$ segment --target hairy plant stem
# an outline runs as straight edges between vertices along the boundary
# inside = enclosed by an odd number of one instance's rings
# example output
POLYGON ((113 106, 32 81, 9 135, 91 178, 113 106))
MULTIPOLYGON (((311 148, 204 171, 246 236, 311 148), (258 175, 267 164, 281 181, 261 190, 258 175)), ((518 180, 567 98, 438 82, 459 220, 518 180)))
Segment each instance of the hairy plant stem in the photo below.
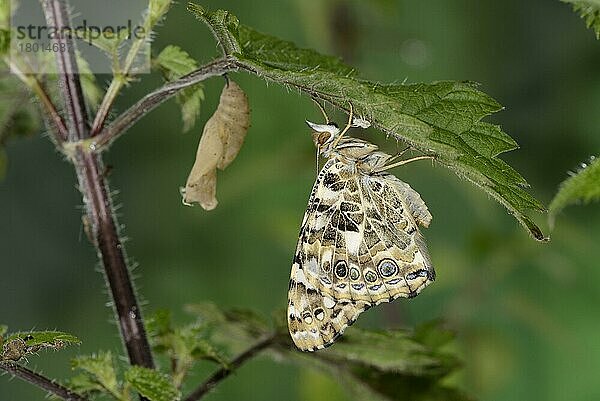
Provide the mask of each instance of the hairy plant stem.
POLYGON ((219 76, 231 71, 239 69, 234 59, 227 58, 221 58, 207 64, 188 74, 183 76, 176 80, 167 83, 153 92, 145 96, 118 117, 94 137, 93 146, 98 150, 103 149, 124 133, 127 129, 150 111, 175 95, 184 88, 191 86, 213 76, 219 76))
POLYGON ((110 198, 110 191, 107 183, 103 176, 104 168, 101 155, 90 151, 85 146, 77 146, 71 158, 77 173, 80 189, 83 195, 87 211, 86 218, 86 231, 96 248, 104 270, 111 292, 114 308, 118 318, 118 322, 123 340, 131 363, 153 369, 154 365, 149 343, 147 339, 141 312, 136 298, 128 268, 124 248, 119 233, 110 198))
MULTIPOLYGON (((123 66, 118 68, 115 72, 112 80, 98 109, 92 125, 92 137, 101 131, 112 107, 119 93, 130 77, 131 70, 133 66, 136 57, 142 46, 146 42, 147 38, 136 38, 132 43, 124 62, 123 66)), ((149 10, 143 24, 144 32, 151 32, 153 27, 151 21, 150 11, 149 10)), ((118 57, 117 64, 118 66, 118 57)))
MULTIPOLYGON (((64 103, 65 119, 57 113, 47 94, 35 85, 33 87, 58 131, 57 145, 74 165, 87 213, 83 217, 86 234, 96 249, 109 286, 122 338, 131 364, 154 369, 154 364, 141 313, 130 276, 125 252, 111 201, 109 185, 105 179, 102 153, 106 146, 147 113, 185 88, 211 77, 221 75, 238 68, 236 62, 229 58, 218 59, 175 81, 168 83, 139 101, 107 127, 102 127, 107 114, 103 111, 97 118, 95 136, 92 136, 90 120, 87 110, 79 77, 74 44, 68 35, 58 35, 52 40, 67 51, 56 53, 57 71, 59 77, 61 97, 64 103)), ((247 350, 232 361, 229 369, 222 369, 216 372, 194 392, 188 397, 188 401, 199 399, 245 361, 273 343, 274 337, 269 337, 247 350)), ((2 368, 22 378, 67 400, 86 401, 82 397, 15 363, 1 363, 2 368)), ((70 23, 64 0, 41 0, 47 23, 59 32, 70 23)), ((106 111, 110 108, 112 100, 106 103, 106 111)))
MULTIPOLYGON (((75 56, 74 45, 67 34, 53 39, 68 51, 57 53, 57 69, 60 79, 62 96, 67 116, 68 142, 63 145, 63 150, 75 167, 86 210, 84 220, 88 236, 96 248, 108 282, 123 341, 131 363, 153 369, 154 364, 144 325, 129 273, 124 248, 119 234, 118 225, 111 203, 109 187, 103 175, 104 168, 101 154, 97 152, 84 141, 90 137, 89 121, 78 72, 75 56)), ((64 2, 60 0, 41 0, 48 24, 60 31, 69 24, 68 16, 64 2)))
MULTIPOLYGON (((56 52, 57 71, 61 88, 65 102, 65 109, 68 116, 67 124, 69 141, 75 141, 86 138, 89 134, 88 123, 88 118, 78 73, 79 73, 76 61, 74 42, 65 35, 56 35, 52 42, 62 45, 61 49, 65 49, 65 51, 56 52)), ((56 28, 59 32, 70 26, 68 15, 64 1, 58 0, 42 0, 42 4, 47 24, 56 28)))
POLYGON ((73 392, 69 389, 54 381, 19 364, 14 362, 0 362, 0 369, 1 369, 23 380, 28 382, 61 398, 67 401, 87 401, 89 400, 73 392))
POLYGON ((49 130, 50 135, 52 135, 55 143, 59 145, 63 142, 67 140, 68 130, 61 115, 58 112, 49 95, 42 84, 35 75, 25 72, 18 63, 15 62, 15 54, 10 58, 5 56, 4 60, 14 74, 28 87, 33 91, 40 101, 44 109, 48 116, 49 121, 53 124, 54 128, 49 130))
POLYGON ((248 360, 255 356, 260 352, 273 345, 276 344, 277 337, 276 333, 258 342, 234 358, 227 366, 220 369, 215 372, 205 381, 184 399, 184 401, 195 401, 199 400, 208 393, 223 380, 229 376, 232 372, 248 360))

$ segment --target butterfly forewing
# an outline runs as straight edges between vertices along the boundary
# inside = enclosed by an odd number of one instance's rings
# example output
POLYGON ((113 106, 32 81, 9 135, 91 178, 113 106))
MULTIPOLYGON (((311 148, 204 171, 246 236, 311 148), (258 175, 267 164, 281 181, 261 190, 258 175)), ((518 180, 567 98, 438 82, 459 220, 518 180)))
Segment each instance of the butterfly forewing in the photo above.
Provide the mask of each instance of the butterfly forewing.
POLYGON ((329 346, 350 325, 355 321, 359 314, 373 305, 390 301, 398 297, 413 297, 436 277, 417 225, 428 226, 431 216, 419 195, 406 184, 387 173, 364 174, 352 164, 333 156, 322 168, 314 185, 303 221, 292 267, 289 291, 288 324, 294 342, 300 350, 311 351, 329 346))

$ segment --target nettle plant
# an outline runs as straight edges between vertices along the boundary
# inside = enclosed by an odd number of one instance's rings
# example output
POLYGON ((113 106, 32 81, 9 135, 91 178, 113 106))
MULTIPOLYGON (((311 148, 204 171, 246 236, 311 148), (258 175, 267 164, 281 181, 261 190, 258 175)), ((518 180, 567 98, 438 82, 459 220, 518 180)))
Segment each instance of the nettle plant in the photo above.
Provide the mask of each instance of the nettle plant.
MULTIPOLYGON (((289 361, 333 375, 362 399, 384 400, 407 399, 471 399, 465 393, 442 381, 461 364, 450 346, 454 336, 437 321, 407 330, 370 331, 356 328, 349 330, 332 348, 312 353, 302 353, 293 346, 282 311, 269 320, 249 310, 225 310, 208 303, 188 307, 196 320, 180 327, 173 324, 167 311, 160 311, 144 319, 137 299, 103 164, 103 153, 136 122, 164 102, 175 97, 181 107, 185 130, 193 126, 203 97, 201 82, 209 78, 229 77, 216 112, 206 126, 195 164, 184 192, 184 201, 198 202, 207 209, 215 207, 216 169, 225 168, 237 154, 248 126, 248 100, 232 78, 240 72, 302 92, 313 99, 359 117, 386 136, 402 142, 480 188, 503 205, 536 240, 545 241, 543 233, 526 214, 527 210, 544 211, 544 206, 526 191, 527 181, 497 155, 517 148, 515 141, 498 126, 481 120, 503 108, 473 83, 447 81, 431 83, 385 85, 360 79, 356 71, 339 59, 296 47, 293 43, 253 30, 224 9, 211 12, 190 2, 187 10, 210 29, 222 52, 219 57, 202 66, 179 47, 169 44, 154 57, 151 64, 167 82, 118 115, 112 108, 116 98, 132 79, 140 79, 132 65, 147 38, 133 43, 123 55, 120 39, 106 36, 92 41, 112 60, 113 77, 104 93, 97 85, 86 61, 77 55, 75 41, 66 34, 52 39, 61 51, 55 53, 56 75, 34 74, 26 61, 8 54, 11 33, 7 0, 0 1, 1 52, 6 65, 0 84, 14 101, 2 103, 0 146, 13 137, 37 131, 41 120, 58 151, 74 166, 85 206, 84 229, 101 262, 129 364, 107 351, 77 357, 71 362, 76 375, 60 382, 28 369, 27 358, 45 349, 58 349, 81 342, 76 336, 58 331, 8 332, 7 326, 0 326, 0 368, 64 400, 88 400, 98 396, 123 401, 138 397, 149 401, 199 400, 247 360, 262 352, 272 356, 275 362, 289 361), (190 393, 182 397, 181 389, 192 367, 202 363, 216 363, 215 371, 190 393), (28 101, 31 95, 37 98, 36 104, 28 101)), ((48 24, 57 28, 69 26, 67 7, 60 0, 43 0, 41 4, 48 24)), ((141 25, 150 32, 163 20, 172 4, 170 0, 150 0, 141 25)), ((6 156, 0 147, 0 166, 4 166, 6 156)), ((587 22, 594 14, 585 9, 587 22)))
MULTIPOLYGON (((552 200, 549 206, 548 221, 550 226, 553 227, 557 215, 566 207, 573 204, 585 204, 594 201, 600 200, 600 155, 591 155, 587 162, 582 162, 578 169, 574 172, 569 173, 570 177, 560 183, 557 193, 552 200)), ((571 5, 573 9, 585 22, 586 26, 594 31, 596 39, 600 40, 600 0, 587 0, 583 1, 575 0, 560 0, 571 5)))

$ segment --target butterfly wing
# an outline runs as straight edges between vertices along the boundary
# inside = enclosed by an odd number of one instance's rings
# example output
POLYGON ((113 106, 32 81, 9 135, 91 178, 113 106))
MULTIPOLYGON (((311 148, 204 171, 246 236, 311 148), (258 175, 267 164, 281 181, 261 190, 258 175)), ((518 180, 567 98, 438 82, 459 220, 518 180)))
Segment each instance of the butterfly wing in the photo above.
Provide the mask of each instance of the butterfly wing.
POLYGON ((401 296, 408 297, 417 295, 421 289, 434 279, 434 271, 416 224, 428 225, 431 217, 419 195, 406 184, 389 174, 361 175, 350 165, 332 158, 325 165, 317 177, 303 221, 291 273, 288 308, 288 326, 294 342, 299 349, 310 352, 328 346, 350 325, 355 321, 359 314, 373 305, 389 301, 401 296))
POLYGON ((419 230, 418 225, 428 227, 432 217, 419 194, 407 184, 390 174, 385 173, 372 176, 366 176, 362 178, 364 196, 367 207, 367 221, 364 232, 363 239, 373 258, 373 265, 377 267, 377 272, 388 292, 383 298, 376 298, 376 303, 389 301, 399 297, 414 297, 426 286, 435 279, 435 272, 430 259, 425 242, 419 230))

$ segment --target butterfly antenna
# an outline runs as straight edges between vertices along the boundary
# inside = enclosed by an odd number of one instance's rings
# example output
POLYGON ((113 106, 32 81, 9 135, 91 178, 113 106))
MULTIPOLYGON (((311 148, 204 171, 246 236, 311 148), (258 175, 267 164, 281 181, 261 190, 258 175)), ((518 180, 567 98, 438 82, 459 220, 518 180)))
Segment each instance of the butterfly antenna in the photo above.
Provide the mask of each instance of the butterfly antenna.
POLYGON ((321 112, 324 117, 327 125, 328 123, 329 125, 330 121, 323 106, 313 97, 310 97, 317 106, 321 112))
POLYGON ((341 140, 344 134, 351 128, 353 119, 353 108, 352 103, 349 103, 349 116, 347 124, 343 130, 340 133, 331 146, 330 149, 335 149, 341 140))

